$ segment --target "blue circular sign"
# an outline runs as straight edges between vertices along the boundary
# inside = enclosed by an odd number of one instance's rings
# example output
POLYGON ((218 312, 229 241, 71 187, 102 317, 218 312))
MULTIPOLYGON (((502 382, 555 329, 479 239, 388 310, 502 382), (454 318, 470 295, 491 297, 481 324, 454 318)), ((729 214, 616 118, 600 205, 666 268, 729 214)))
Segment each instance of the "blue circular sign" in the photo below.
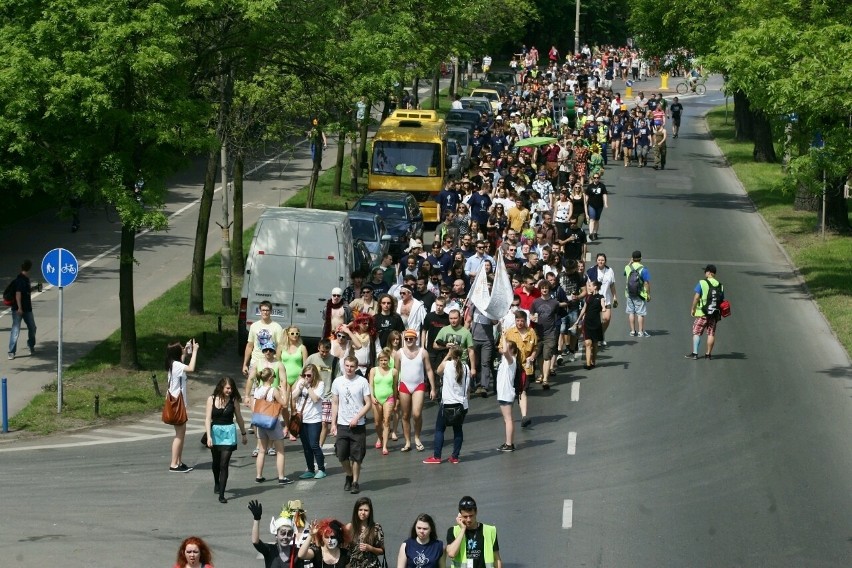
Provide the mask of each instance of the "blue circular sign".
POLYGON ((76 257, 68 250, 61 248, 55 248, 47 253, 42 260, 41 270, 44 278, 51 285, 57 287, 64 287, 69 285, 76 280, 79 266, 76 257))

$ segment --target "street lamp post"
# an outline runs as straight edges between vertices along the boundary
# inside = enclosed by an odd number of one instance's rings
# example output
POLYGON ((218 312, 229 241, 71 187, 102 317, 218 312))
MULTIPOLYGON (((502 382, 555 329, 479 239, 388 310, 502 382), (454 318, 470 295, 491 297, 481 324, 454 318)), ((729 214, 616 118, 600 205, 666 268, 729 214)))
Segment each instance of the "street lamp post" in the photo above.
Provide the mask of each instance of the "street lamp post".
POLYGON ((580 0, 575 0, 575 24, 574 47, 574 52, 576 56, 580 52, 579 39, 580 11, 580 0))

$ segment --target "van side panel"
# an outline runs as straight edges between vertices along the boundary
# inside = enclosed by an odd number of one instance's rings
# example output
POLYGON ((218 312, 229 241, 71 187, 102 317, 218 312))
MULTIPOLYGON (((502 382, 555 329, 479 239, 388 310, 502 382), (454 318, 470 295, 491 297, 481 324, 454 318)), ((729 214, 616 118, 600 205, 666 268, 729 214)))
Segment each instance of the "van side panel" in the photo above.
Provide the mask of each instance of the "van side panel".
POLYGON ((299 224, 298 235, 299 256, 296 260, 296 268, 297 276, 294 282, 292 319, 293 325, 299 326, 304 337, 321 338, 326 304, 331 297, 331 290, 335 287, 345 287, 347 280, 347 270, 351 263, 347 258, 347 252, 351 247, 351 238, 348 232, 342 230, 338 224, 326 223, 304 223, 299 224))

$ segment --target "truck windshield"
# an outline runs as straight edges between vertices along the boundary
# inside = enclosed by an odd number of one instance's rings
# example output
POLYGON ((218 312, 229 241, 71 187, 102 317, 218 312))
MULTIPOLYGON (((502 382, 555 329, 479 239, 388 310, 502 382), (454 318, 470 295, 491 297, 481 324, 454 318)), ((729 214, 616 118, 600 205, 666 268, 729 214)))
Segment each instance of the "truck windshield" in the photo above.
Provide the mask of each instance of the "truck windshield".
POLYGON ((384 141, 375 141, 373 149, 372 173, 376 174, 415 177, 436 177, 440 175, 441 155, 441 145, 436 143, 384 141))

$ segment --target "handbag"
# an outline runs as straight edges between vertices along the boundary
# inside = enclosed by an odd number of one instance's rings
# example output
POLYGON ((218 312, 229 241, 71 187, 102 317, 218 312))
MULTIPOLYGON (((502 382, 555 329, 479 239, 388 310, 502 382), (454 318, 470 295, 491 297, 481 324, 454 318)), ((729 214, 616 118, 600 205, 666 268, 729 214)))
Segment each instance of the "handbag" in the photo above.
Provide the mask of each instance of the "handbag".
POLYGON ((251 424, 266 429, 271 429, 277 426, 282 407, 276 400, 269 401, 264 398, 255 400, 252 416, 251 424))
POLYGON ((308 394, 302 404, 300 410, 293 413, 290 417, 287 427, 289 434, 293 436, 299 436, 302 424, 302 417, 305 406, 310 395, 308 394))
POLYGON ((183 398, 182 391, 177 397, 173 397, 169 392, 167 394, 162 412, 162 420, 165 424, 176 425, 180 425, 185 424, 188 420, 186 409, 183 398))
POLYGON ((730 316, 732 312, 731 311, 731 303, 727 300, 723 300, 719 305, 719 310, 723 319, 730 316))
POLYGON ((462 405, 454 406, 450 406, 444 405, 442 411, 445 425, 450 426, 460 425, 463 421, 465 416, 465 411, 462 405))

